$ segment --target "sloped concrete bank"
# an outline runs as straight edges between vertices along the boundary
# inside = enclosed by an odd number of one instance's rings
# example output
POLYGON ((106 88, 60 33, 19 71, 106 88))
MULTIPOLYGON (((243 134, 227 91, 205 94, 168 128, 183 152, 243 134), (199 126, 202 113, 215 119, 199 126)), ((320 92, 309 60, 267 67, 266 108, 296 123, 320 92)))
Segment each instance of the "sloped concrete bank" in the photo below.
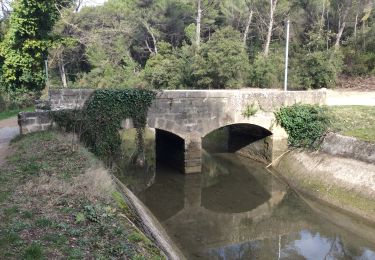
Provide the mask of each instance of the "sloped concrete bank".
MULTIPOLYGON (((316 199, 375 223, 375 164, 363 161, 357 160, 355 149, 344 154, 348 157, 353 151, 352 158, 347 158, 341 156, 329 154, 321 151, 317 152, 311 152, 300 149, 289 152, 273 164, 273 167, 280 176, 295 190, 303 195, 316 199)), ((333 154, 341 154, 337 151, 345 152, 345 142, 340 148, 340 143, 336 143, 336 149, 331 148, 333 154)), ((329 153, 330 149, 323 149, 329 153)))
POLYGON ((375 164, 375 144, 368 142, 359 140, 353 137, 344 136, 334 133, 329 133, 325 138, 323 142, 321 147, 321 151, 330 154, 358 160, 365 162, 371 163, 375 164))
POLYGON ((182 252, 181 252, 156 218, 140 200, 119 180, 113 175, 112 176, 118 188, 121 192, 125 198, 127 203, 136 213, 139 218, 144 230, 153 238, 155 243, 162 249, 168 259, 173 260, 182 260, 186 259, 182 252))

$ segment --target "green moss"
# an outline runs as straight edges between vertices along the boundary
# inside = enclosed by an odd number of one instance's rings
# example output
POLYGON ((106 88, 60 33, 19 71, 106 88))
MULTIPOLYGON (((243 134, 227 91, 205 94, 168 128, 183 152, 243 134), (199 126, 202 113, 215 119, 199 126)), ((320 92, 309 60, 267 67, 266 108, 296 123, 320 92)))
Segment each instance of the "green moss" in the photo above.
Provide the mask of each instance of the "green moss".
POLYGON ((367 198, 353 191, 349 191, 341 187, 333 185, 329 186, 321 181, 317 180, 306 179, 304 180, 300 180, 294 181, 299 183, 300 187, 303 191, 307 191, 307 192, 316 194, 318 197, 322 197, 322 195, 327 198, 332 200, 332 202, 337 202, 343 205, 358 209, 362 211, 368 212, 375 215, 375 201, 367 198))

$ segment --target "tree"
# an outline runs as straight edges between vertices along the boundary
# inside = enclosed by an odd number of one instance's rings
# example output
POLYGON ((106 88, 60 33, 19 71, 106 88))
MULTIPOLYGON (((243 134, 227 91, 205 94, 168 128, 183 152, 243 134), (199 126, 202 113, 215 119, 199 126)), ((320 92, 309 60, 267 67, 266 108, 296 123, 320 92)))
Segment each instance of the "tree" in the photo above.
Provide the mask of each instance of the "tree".
POLYGON ((243 47, 241 36, 239 32, 230 27, 225 27, 215 32, 211 37, 211 39, 204 44, 202 44, 199 54, 194 57, 195 61, 193 65, 193 75, 196 79, 198 88, 218 89, 227 88, 234 88, 243 87, 249 68, 249 61, 245 50, 243 47))
POLYGON ((202 34, 206 34, 207 30, 209 35, 212 33, 211 28, 215 22, 215 17, 216 19, 218 15, 219 5, 219 1, 217 0, 196 0, 196 23, 195 44, 198 48, 200 46, 202 37, 202 34))
POLYGON ((150 86, 156 89, 177 89, 183 88, 187 87, 183 85, 183 70, 184 64, 182 64, 183 60, 179 59, 172 47, 169 43, 163 42, 159 42, 160 48, 160 52, 154 55, 147 61, 144 72, 144 77, 146 81, 150 84, 150 86))
POLYGON ((340 46, 340 44, 344 30, 346 26, 347 20, 352 4, 352 0, 346 0, 342 1, 338 1, 340 2, 336 3, 336 7, 338 11, 338 20, 339 18, 338 25, 338 32, 337 30, 335 45, 334 45, 336 50, 338 50, 340 46))
POLYGON ((274 23, 274 16, 276 9, 278 1, 279 0, 269 0, 270 4, 269 21, 267 34, 266 39, 264 46, 264 55, 267 57, 269 53, 269 49, 271 40, 274 23))
POLYGON ((37 91, 44 87, 44 61, 47 57, 48 49, 51 45, 52 39, 49 34, 52 29, 54 24, 58 18, 58 11, 56 7, 70 4, 66 1, 56 0, 15 0, 13 7, 13 11, 10 18, 10 27, 0 47, 0 52, 2 71, 2 75, 1 80, 3 85, 9 90, 14 90, 18 88, 37 91))
POLYGON ((221 11, 227 21, 227 23, 238 30, 243 33, 243 42, 245 46, 247 41, 247 40, 254 14, 254 5, 252 0, 226 0, 221 2, 221 11))

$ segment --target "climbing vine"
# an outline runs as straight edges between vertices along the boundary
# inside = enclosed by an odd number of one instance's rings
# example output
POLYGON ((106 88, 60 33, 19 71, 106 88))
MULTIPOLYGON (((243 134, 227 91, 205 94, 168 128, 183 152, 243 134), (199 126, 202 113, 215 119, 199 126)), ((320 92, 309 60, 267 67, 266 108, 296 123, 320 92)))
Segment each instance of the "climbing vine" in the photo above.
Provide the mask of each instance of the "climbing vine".
POLYGON ((96 90, 86 102, 82 110, 61 111, 53 113, 53 118, 56 123, 68 131, 75 131, 79 129, 80 138, 91 150, 95 154, 108 162, 118 154, 121 143, 119 132, 122 120, 129 118, 133 119, 134 126, 137 130, 137 153, 142 155, 144 150, 143 133, 147 118, 147 113, 150 106, 156 95, 153 91, 141 89, 128 89, 124 90, 96 90))

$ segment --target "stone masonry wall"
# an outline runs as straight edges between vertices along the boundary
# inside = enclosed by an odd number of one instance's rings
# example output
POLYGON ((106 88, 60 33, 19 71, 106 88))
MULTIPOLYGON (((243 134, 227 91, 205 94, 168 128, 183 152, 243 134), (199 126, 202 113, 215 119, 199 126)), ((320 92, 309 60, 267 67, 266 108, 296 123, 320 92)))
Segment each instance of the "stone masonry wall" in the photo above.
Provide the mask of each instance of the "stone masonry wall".
MULTIPOLYGON (((315 104, 326 104, 326 94, 325 90, 313 91, 292 91, 286 92, 278 90, 250 89, 241 90, 175 90, 159 92, 148 112, 148 127, 167 131, 181 137, 185 142, 185 173, 201 172, 201 158, 202 138, 216 129, 229 125, 243 123, 257 125, 274 133, 266 142, 267 148, 267 161, 269 157, 276 158, 287 148, 286 136, 285 132, 278 129, 275 125, 274 111, 283 106, 292 105, 296 103, 315 104), (248 106, 255 107, 257 111, 252 117, 245 116, 244 112, 248 106)), ((51 110, 72 109, 80 109, 95 90, 87 89, 62 89, 50 91, 50 100, 51 110)), ((20 115, 21 134, 45 129, 52 125, 48 115, 44 113, 38 114, 30 114, 26 113, 20 115)), ((262 149, 257 148, 260 152, 262 149)))
POLYGON ((34 132, 43 131, 49 129, 52 125, 52 120, 50 116, 50 112, 48 111, 42 111, 38 112, 22 112, 18 114, 18 123, 20 127, 20 133, 22 134, 26 134, 34 132))

